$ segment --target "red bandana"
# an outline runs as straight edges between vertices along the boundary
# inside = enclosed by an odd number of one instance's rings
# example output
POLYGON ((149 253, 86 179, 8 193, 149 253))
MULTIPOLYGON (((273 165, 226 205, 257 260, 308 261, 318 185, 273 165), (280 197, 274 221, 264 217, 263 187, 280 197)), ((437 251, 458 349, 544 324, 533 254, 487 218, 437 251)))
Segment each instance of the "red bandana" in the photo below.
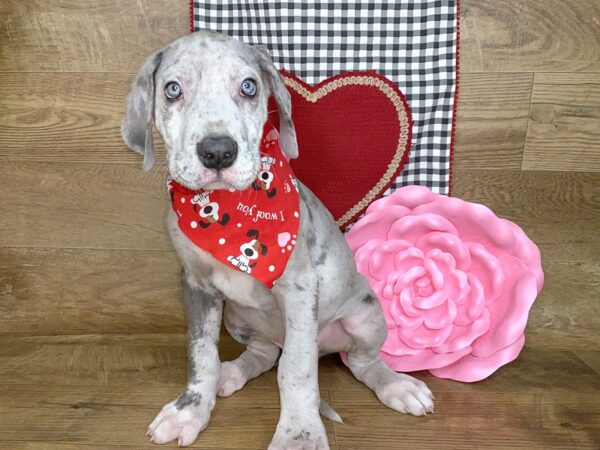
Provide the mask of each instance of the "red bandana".
POLYGON ((243 191, 218 190, 214 191, 192 191, 170 179, 168 185, 173 210, 177 213, 179 228, 194 244, 224 264, 251 275, 270 288, 283 273, 295 244, 299 227, 299 197, 297 183, 291 168, 280 148, 277 130, 268 121, 264 128, 261 143, 261 170, 257 178, 250 187, 243 191))

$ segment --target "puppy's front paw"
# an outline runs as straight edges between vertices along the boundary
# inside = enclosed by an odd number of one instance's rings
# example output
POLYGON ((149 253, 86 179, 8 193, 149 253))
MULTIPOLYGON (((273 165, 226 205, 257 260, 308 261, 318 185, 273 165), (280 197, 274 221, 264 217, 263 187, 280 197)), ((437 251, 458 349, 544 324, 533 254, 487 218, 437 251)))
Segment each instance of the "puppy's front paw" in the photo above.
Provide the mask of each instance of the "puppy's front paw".
POLYGON ((294 421, 280 421, 274 436, 267 450, 329 450, 327 435, 321 419, 318 417, 309 423, 294 421))
POLYGON ((180 447, 187 446, 193 443, 196 439, 200 431, 207 427, 210 417, 210 408, 191 402, 186 402, 185 393, 181 397, 165 405, 153 421, 148 428, 147 435, 153 443, 162 444, 177 440, 180 447))
POLYGON ((402 413, 406 413, 418 416, 424 415, 428 413, 433 413, 434 409, 433 399, 433 395, 426 384, 408 375, 399 373, 398 372, 396 380, 383 386, 376 390, 376 394, 382 403, 391 408, 402 413))

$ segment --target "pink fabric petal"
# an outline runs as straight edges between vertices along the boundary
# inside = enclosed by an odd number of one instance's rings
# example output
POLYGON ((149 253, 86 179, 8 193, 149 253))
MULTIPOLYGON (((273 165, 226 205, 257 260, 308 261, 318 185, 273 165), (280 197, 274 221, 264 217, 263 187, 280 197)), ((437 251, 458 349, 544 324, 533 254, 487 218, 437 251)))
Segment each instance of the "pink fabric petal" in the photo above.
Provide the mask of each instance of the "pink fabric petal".
POLYGON ((485 296, 488 303, 499 295, 505 283, 505 275, 504 270, 497 256, 488 251, 485 247, 480 244, 471 242, 467 244, 471 254, 471 268, 469 272, 480 281, 484 289, 485 296))
POLYGON ((476 382, 485 379, 501 367, 511 362, 517 358, 523 347, 525 342, 525 338, 523 334, 518 340, 509 346, 502 349, 487 357, 478 357, 470 354, 452 364, 429 370, 433 375, 442 378, 446 378, 458 381, 467 382, 476 382))
POLYGON ((464 381, 476 381, 488 376, 500 367, 516 358, 523 345, 523 335, 530 307, 543 284, 543 275, 539 250, 518 225, 497 217, 487 207, 436 194, 423 187, 412 186, 403 188, 371 205, 363 218, 348 233, 348 241, 355 254, 357 270, 364 274, 380 300, 388 329, 388 337, 381 351, 382 358, 395 370, 407 371, 429 369, 436 376, 464 381))
POLYGON ((443 289, 444 283, 444 274, 440 270, 437 265, 435 261, 430 258, 426 257, 423 262, 425 268, 428 272, 435 290, 439 290, 443 289))
POLYGON ((541 263, 541 255, 538 247, 524 232, 518 225, 505 219, 499 219, 504 222, 511 228, 515 236, 515 244, 512 249, 511 254, 522 261, 527 268, 532 272, 536 279, 537 288, 539 293, 543 287, 544 279, 544 275, 541 263))
MULTIPOLYGON (((354 225, 346 235, 346 240, 351 248, 354 252, 371 240, 375 239, 388 240, 388 233, 393 223, 405 215, 409 214, 410 210, 402 206, 389 207, 385 213, 386 206, 382 205, 372 209, 377 212, 373 214, 367 214, 359 221, 354 225), (381 211, 376 210, 381 209, 381 211)), ((378 203, 374 202, 369 209, 378 203)))
POLYGON ((422 186, 415 185, 411 186, 406 186, 395 192, 402 191, 400 195, 393 194, 383 198, 384 201, 379 201, 375 202, 368 208, 367 213, 371 208, 376 209, 382 207, 386 207, 390 205, 401 205, 411 210, 424 204, 435 201, 439 195, 434 193, 429 189, 422 186))
POLYGON ((440 329, 431 329, 423 324, 416 329, 398 328, 398 334, 399 336, 405 344, 413 348, 422 349, 441 346, 448 338, 452 331, 452 326, 440 329))
POLYGON ((453 300, 457 304, 463 304, 466 298, 470 292, 470 288, 467 275, 461 271, 451 271, 446 277, 446 282, 444 286, 444 290, 448 298, 453 300))
POLYGON ((440 367, 445 367, 459 361, 470 353, 471 348, 466 348, 454 353, 437 354, 430 349, 420 349, 415 355, 395 356, 382 351, 381 356, 384 362, 392 369, 399 372, 408 372, 432 369, 440 367))
POLYGON ((416 242, 416 247, 427 253, 432 250, 436 250, 443 253, 451 254, 454 258, 456 267, 464 271, 469 270, 471 262, 470 252, 468 248, 463 242, 460 237, 450 233, 436 232, 431 232, 418 238, 416 242))
POLYGON ((465 348, 470 347, 474 340, 475 340, 489 331, 491 321, 489 311, 484 310, 482 316, 465 326, 459 326, 455 322, 452 333, 448 338, 444 344, 432 349, 437 353, 443 353, 456 352, 465 348))
MULTIPOLYGON (((428 273, 425 268, 421 266, 415 266, 403 272, 399 271, 393 273, 397 275, 396 280, 393 282, 394 286, 393 291, 396 293, 400 293, 403 288, 412 284, 416 280, 422 277, 428 273)), ((393 280, 389 280, 390 283, 393 280)))
POLYGON ((466 297, 469 292, 469 285, 467 276, 462 270, 455 270, 456 265, 455 260, 451 254, 445 253, 438 249, 432 249, 427 252, 425 260, 431 262, 432 260, 442 274, 443 284, 435 288, 443 290, 448 298, 453 300, 456 304, 460 304, 464 303, 466 297))
POLYGON ((458 234, 454 225, 444 217, 434 214, 424 214, 422 215, 407 215, 394 222, 388 234, 388 239, 402 239, 414 244, 424 234, 432 232, 444 232, 454 234, 458 234))
POLYGON ((369 273, 371 277, 379 280, 386 279, 389 273, 394 271, 396 255, 407 248, 409 244, 401 240, 385 241, 373 240, 366 243, 361 249, 361 251, 369 251, 368 261, 369 273))
POLYGON ((388 335, 381 349, 381 351, 391 356, 412 356, 419 355, 422 351, 421 349, 417 349, 407 345, 401 339, 398 334, 397 329, 391 329, 388 331, 388 335))
POLYGON ((440 196, 434 201, 413 209, 413 214, 437 214, 452 222, 458 231, 456 234, 465 242, 478 242, 494 252, 503 248, 513 248, 515 239, 512 227, 508 227, 487 207, 481 204, 471 203, 455 198, 440 196))
POLYGON ((537 295, 537 287, 535 278, 532 273, 526 272, 521 266, 520 271, 517 267, 523 264, 514 257, 506 257, 504 263, 511 275, 507 282, 504 292, 493 302, 488 306, 491 316, 491 326, 489 332, 473 343, 473 355, 480 357, 487 357, 516 341, 523 333, 526 325, 530 308, 537 295))
POLYGON ((456 267, 456 261, 452 254, 444 252, 439 249, 429 249, 425 254, 424 261, 427 260, 433 263, 437 266, 438 270, 442 272, 444 276, 449 272, 454 271, 456 267))
POLYGON ((486 300, 483 286, 479 280, 473 275, 470 272, 467 277, 471 288, 469 294, 469 300, 465 308, 466 316, 466 320, 470 322, 478 318, 483 312, 486 306, 486 300))
POLYGON ((438 307, 427 311, 424 315, 424 323, 427 328, 431 330, 439 330, 447 328, 452 329, 457 313, 457 307, 450 299, 438 307))
MULTIPOLYGON (((392 312, 390 311, 391 305, 392 307, 393 302, 382 300, 381 303, 382 308, 384 312, 384 316, 388 330, 393 330, 395 330, 397 326, 397 323, 393 316, 392 312)), ((389 335, 389 331, 388 331, 388 335, 389 335)))
POLYGON ((415 247, 410 247, 405 250, 398 252, 394 261, 394 266, 397 271, 407 270, 415 266, 422 266, 422 263, 424 255, 422 251, 415 247))
POLYGON ((442 290, 440 291, 435 291, 432 295, 425 297, 419 297, 415 298, 414 302, 414 306, 420 309, 425 310, 432 310, 442 305, 446 302, 447 298, 446 293, 442 290))
MULTIPOLYGON (((421 326, 423 322, 423 318, 417 315, 409 315, 405 314, 402 306, 401 302, 395 301, 390 304, 389 309, 391 315, 393 319, 397 326, 406 330, 413 330, 421 326)), ((411 295, 404 291, 401 295, 411 295)))

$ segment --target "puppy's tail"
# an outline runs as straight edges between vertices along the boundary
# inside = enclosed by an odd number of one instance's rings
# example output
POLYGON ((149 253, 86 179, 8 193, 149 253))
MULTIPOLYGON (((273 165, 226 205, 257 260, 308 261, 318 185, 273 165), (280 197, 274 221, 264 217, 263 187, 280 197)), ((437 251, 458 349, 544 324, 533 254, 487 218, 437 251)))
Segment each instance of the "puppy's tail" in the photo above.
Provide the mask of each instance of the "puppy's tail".
POLYGON ((322 399, 321 398, 319 409, 320 414, 325 417, 332 421, 340 423, 343 423, 341 416, 326 402, 322 399))

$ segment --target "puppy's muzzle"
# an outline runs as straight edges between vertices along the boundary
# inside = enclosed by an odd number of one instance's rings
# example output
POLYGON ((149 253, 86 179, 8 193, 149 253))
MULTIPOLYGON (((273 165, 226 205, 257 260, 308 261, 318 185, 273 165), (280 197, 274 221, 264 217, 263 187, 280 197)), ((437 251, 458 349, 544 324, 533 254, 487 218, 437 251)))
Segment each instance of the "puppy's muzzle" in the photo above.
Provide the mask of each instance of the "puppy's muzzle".
POLYGON ((238 151, 238 147, 237 142, 228 136, 213 136, 211 137, 205 137, 202 141, 197 144, 197 152, 200 160, 206 168, 219 170, 227 168, 233 165, 237 157, 238 151))

